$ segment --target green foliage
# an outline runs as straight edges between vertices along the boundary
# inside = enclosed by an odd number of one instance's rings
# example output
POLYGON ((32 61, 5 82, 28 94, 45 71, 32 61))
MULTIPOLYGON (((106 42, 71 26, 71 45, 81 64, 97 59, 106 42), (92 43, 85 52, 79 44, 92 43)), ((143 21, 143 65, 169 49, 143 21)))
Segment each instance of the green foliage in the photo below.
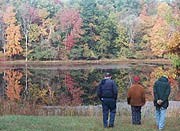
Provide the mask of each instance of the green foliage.
POLYGON ((118 36, 115 41, 116 41, 117 44, 119 48, 118 55, 118 57, 123 57, 127 58, 125 57, 129 58, 133 56, 131 55, 133 55, 131 49, 130 51, 129 39, 127 29, 126 29, 121 25, 120 24, 117 28, 119 36, 118 34, 118 36))
POLYGON ((47 60, 52 59, 52 60, 56 58, 57 54, 56 50, 52 47, 50 47, 48 42, 46 41, 41 41, 41 43, 39 43, 39 45, 34 46, 34 47, 32 51, 28 56, 30 60, 47 60))
MULTIPOLYGON (((90 57, 112 58, 116 58, 120 49, 120 45, 118 44, 116 40, 119 35, 118 33, 117 26, 116 16, 114 13, 106 11, 106 4, 103 4, 105 3, 101 1, 101 3, 99 0, 99 5, 94 2, 96 1, 89 1, 91 2, 83 1, 82 2, 82 9, 81 13, 84 19, 84 25, 82 29, 84 29, 84 34, 82 35, 82 39, 81 39, 83 43, 87 43, 89 48, 89 50, 93 50, 92 51, 88 51, 90 55, 95 55, 90 57)), ((87 47, 85 50, 87 51, 87 47)))
POLYGON ((91 57, 95 58, 96 57, 93 51, 89 49, 88 45, 86 43, 83 47, 83 55, 82 56, 86 58, 91 58, 91 57))
POLYGON ((55 3, 55 0, 30 0, 30 4, 35 7, 41 9, 47 9, 47 10, 49 13, 49 17, 51 17, 51 18, 61 9, 61 5, 62 4, 58 3, 59 4, 55 3))
MULTIPOLYGON (((23 54, 19 57, 29 55, 30 60, 47 60, 54 59, 58 60, 75 59, 109 58, 107 59, 116 58, 131 58, 134 56, 141 58, 153 58, 155 53, 159 55, 164 51, 169 38, 175 31, 178 32, 180 23, 179 14, 179 0, 166 0, 161 1, 151 0, 75 0, 63 1, 59 0, 15 0, 9 0, 7 5, 5 0, 1 0, 0 3, 0 20, 1 26, 0 28, 2 32, 0 36, 1 41, 0 48, 2 52, 5 41, 4 36, 4 24, 1 18, 1 15, 8 6, 15 6, 14 10, 17 21, 16 26, 20 26, 22 38, 19 41, 23 48, 23 54), (70 19, 76 13, 72 11, 75 10, 82 16, 80 18, 83 22, 83 26, 77 22, 71 26, 67 24, 67 30, 63 30, 61 21, 65 21, 64 24, 66 25, 65 15, 68 15, 70 19), (64 50, 64 43, 73 46, 68 51, 64 50), (77 34, 70 33, 72 28, 79 33, 77 34), (46 45, 42 44, 44 40, 46 41, 46 45), (78 31, 78 27, 81 27, 82 30, 78 31), (162 26, 164 21, 167 25, 162 26), (67 12, 72 10, 71 14, 67 12), (164 34, 160 32, 164 30, 164 34), (67 36, 71 36, 67 40, 67 36), (150 39, 151 35, 153 39, 150 39)), ((175 46, 175 50, 177 50, 175 46)))
POLYGON ((99 35, 98 24, 100 24, 99 17, 103 17, 101 16, 100 15, 100 10, 98 10, 97 5, 95 2, 95 0, 88 1, 86 0, 82 0, 80 4, 81 5, 81 9, 80 11, 81 15, 83 18, 83 25, 82 27, 83 31, 83 35, 82 33, 80 41, 84 44, 88 44, 89 49, 93 51, 95 53, 91 53, 93 54, 97 53, 95 52, 96 48, 95 45, 98 44, 98 39, 97 39, 99 35))
POLYGON ((83 47, 81 46, 74 46, 71 51, 69 55, 69 58, 72 59, 80 59, 82 55, 83 49, 83 47))
POLYGON ((171 57, 170 58, 172 62, 174 67, 178 69, 180 69, 180 56, 173 54, 169 56, 171 57))

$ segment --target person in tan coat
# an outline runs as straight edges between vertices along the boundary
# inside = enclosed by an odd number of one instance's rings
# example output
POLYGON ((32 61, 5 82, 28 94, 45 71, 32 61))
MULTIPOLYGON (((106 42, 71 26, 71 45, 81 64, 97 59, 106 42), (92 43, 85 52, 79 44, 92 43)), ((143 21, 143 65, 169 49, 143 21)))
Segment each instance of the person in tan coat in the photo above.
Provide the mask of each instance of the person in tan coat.
POLYGON ((140 125, 141 123, 141 108, 145 103, 145 92, 144 88, 140 83, 140 78, 138 76, 134 76, 133 79, 134 82, 129 89, 127 95, 127 101, 130 106, 131 104, 132 118, 132 124, 140 125))

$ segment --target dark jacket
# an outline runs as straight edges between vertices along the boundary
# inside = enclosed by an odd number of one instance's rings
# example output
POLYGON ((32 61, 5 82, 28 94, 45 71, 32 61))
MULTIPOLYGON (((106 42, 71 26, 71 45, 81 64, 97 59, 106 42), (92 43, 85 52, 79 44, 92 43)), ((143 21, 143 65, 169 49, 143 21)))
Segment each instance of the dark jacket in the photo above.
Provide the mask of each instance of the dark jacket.
POLYGON ((162 77, 158 79, 155 83, 153 88, 154 98, 154 107, 155 105, 157 109, 162 108, 160 107, 167 108, 169 104, 168 98, 170 94, 171 89, 168 79, 166 77, 162 76, 162 77), (163 101, 161 105, 157 104, 157 100, 161 100, 163 101))
POLYGON ((100 83, 98 89, 97 90, 97 94, 100 99, 103 98, 112 98, 116 100, 117 98, 118 93, 116 84, 115 84, 114 80, 108 79, 103 79, 100 83))
POLYGON ((132 106, 143 106, 145 103, 145 92, 143 86, 141 84, 135 83, 136 84, 132 84, 132 85, 129 89, 127 94, 127 98, 128 104, 130 104, 132 106))

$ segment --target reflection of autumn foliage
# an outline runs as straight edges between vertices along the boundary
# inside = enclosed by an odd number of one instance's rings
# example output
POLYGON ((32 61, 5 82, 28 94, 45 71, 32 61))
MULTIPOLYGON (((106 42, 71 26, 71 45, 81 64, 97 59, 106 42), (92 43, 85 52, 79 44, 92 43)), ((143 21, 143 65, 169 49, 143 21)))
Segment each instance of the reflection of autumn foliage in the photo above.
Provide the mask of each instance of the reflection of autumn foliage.
POLYGON ((73 105, 71 106, 75 105, 79 105, 82 104, 82 100, 81 96, 84 92, 80 89, 82 88, 76 87, 75 88, 75 84, 76 84, 73 79, 71 75, 69 74, 71 73, 67 73, 65 77, 65 78, 64 82, 67 88, 67 90, 69 94, 70 95, 62 94, 60 97, 60 104, 63 105, 73 105))
POLYGON ((7 88, 6 93, 7 97, 11 100, 20 100, 20 94, 22 87, 22 85, 20 85, 20 79, 22 78, 23 74, 21 72, 17 71, 7 70, 9 71, 5 71, 6 76, 4 78, 7 82, 7 88))
POLYGON ((32 84, 30 87, 29 91, 31 96, 31 102, 33 102, 33 104, 44 104, 49 105, 53 104, 54 100, 54 91, 52 91, 52 89, 49 85, 48 83, 44 88, 40 88, 39 85, 35 84, 32 84))

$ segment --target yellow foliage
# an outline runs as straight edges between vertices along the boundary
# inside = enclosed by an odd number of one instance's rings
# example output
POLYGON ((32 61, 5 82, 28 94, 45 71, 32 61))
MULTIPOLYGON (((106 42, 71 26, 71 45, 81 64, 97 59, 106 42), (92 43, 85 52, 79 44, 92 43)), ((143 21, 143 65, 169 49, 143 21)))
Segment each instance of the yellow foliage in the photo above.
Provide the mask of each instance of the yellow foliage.
POLYGON ((31 27, 29 33, 29 40, 32 41, 39 41, 40 31, 40 27, 36 24, 31 24, 31 27))
POLYGON ((34 102, 37 102, 37 100, 41 100, 42 103, 40 104, 45 103, 43 104, 48 104, 52 103, 52 102, 54 99, 54 90, 53 92, 51 88, 48 84, 46 88, 46 86, 41 89, 37 84, 33 84, 29 89, 30 93, 32 97, 31 97, 34 102))
POLYGON ((8 56, 12 56, 18 54, 20 54, 23 50, 21 46, 20 47, 20 42, 19 42, 21 38, 20 30, 20 26, 16 25, 16 23, 17 25, 15 16, 16 14, 14 12, 14 8, 12 6, 8 6, 6 10, 3 15, 3 20, 6 25, 7 26, 5 30, 6 40, 7 42, 5 47, 6 49, 6 55, 8 56))
POLYGON ((176 51, 179 51, 180 49, 180 32, 175 32, 169 40, 168 45, 167 43, 168 49, 173 51, 174 49, 174 53, 175 52, 179 53, 176 51))
POLYGON ((162 2, 158 5, 157 12, 158 16, 164 17, 169 13, 171 12, 171 8, 166 2, 162 2))
POLYGON ((155 68, 153 72, 151 74, 151 78, 156 78, 157 79, 164 75, 168 77, 169 78, 171 78, 175 79, 177 77, 176 74, 175 70, 171 69, 172 70, 163 70, 162 67, 157 67, 159 68, 155 68))
POLYGON ((150 38, 151 46, 150 46, 153 53, 154 54, 160 56, 163 54, 164 50, 168 49, 167 48, 167 43, 168 39, 167 39, 169 27, 166 21, 160 17, 158 18, 157 19, 157 20, 150 33, 150 38))
POLYGON ((39 9, 38 11, 38 15, 43 19, 45 19, 49 14, 46 9, 39 9))

